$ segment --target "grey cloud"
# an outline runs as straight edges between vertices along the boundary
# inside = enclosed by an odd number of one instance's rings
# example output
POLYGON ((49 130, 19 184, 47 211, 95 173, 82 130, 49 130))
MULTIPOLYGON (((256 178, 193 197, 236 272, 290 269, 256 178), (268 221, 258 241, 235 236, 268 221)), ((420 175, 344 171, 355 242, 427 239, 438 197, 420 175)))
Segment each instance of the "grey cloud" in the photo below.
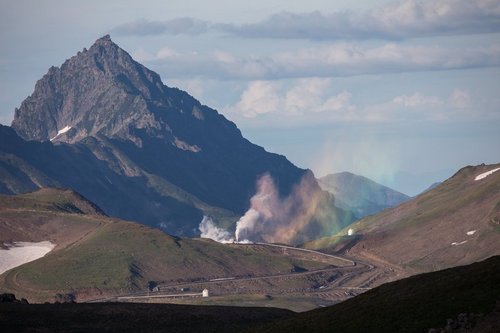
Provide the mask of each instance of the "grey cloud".
POLYGON ((162 21, 152 21, 142 20, 124 24, 115 28, 114 32, 133 35, 178 34, 199 34, 215 31, 237 36, 249 38, 265 38, 331 40, 341 39, 348 40, 359 40, 372 39, 393 40, 423 37, 500 32, 500 2, 496 0, 447 0, 429 1, 407 0, 402 2, 391 3, 362 13, 355 13, 351 11, 338 12, 327 14, 317 11, 306 13, 297 13, 283 12, 275 14, 257 23, 240 25, 211 22, 188 17, 162 21))
POLYGON ((402 2, 392 3, 360 14, 348 11, 329 14, 317 12, 295 14, 287 12, 278 13, 256 24, 248 24, 240 26, 226 27, 228 31, 238 35, 250 37, 285 38, 300 38, 317 40, 338 39, 400 39, 436 36, 500 32, 500 2, 493 0, 451 0, 429 1, 406 0, 402 2))
POLYGON ((150 35, 173 34, 171 35, 186 34, 195 35, 204 33, 208 31, 212 25, 210 22, 189 17, 185 17, 164 21, 152 21, 143 19, 119 25, 110 31, 119 35, 136 35, 143 36, 150 35))
POLYGON ((201 54, 177 54, 167 59, 152 56, 143 60, 148 63, 156 70, 166 73, 171 77, 187 77, 200 76, 218 79, 260 80, 308 77, 340 77, 373 74, 449 70, 473 68, 496 67, 500 66, 500 46, 496 45, 486 48, 450 48, 415 46, 403 46, 390 43, 380 47, 369 48, 348 44, 338 44, 286 52, 259 57, 254 56, 240 57, 225 53, 201 54))

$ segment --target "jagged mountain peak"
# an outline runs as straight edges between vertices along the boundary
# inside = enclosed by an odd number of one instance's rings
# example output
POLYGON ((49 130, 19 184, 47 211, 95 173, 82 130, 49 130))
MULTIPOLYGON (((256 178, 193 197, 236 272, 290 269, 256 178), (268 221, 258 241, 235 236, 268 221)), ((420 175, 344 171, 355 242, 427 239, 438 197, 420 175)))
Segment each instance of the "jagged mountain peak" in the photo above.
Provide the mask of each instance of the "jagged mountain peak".
POLYGON ((72 188, 102 207, 107 214, 156 226, 178 235, 199 235, 198 225, 205 214, 227 227, 233 227, 240 216, 245 213, 256 190, 256 184, 265 174, 270 176, 279 198, 291 197, 303 200, 298 188, 307 182, 308 195, 302 207, 313 207, 318 214, 303 223, 311 222, 310 232, 329 232, 351 221, 351 215, 335 207, 331 196, 321 190, 307 170, 297 168, 283 156, 270 153, 246 140, 236 126, 216 111, 202 104, 184 91, 164 85, 158 75, 137 62, 107 36, 65 61, 60 67, 52 67, 37 83, 33 94, 26 99, 16 111, 12 127, 22 139, 9 129, 0 127, 0 187, 0 193, 19 193, 46 186, 72 188))
POLYGON ((112 44, 117 45, 113 43, 109 34, 107 34, 96 40, 95 44, 112 44))
POLYGON ((167 87, 162 82, 159 75, 137 62, 125 51, 112 41, 110 36, 106 35, 98 39, 89 49, 85 49, 64 62, 60 67, 51 67, 45 76, 37 82, 33 94, 26 99, 16 111, 12 126, 21 137, 30 140, 45 141, 49 140, 75 143, 86 137, 103 135, 107 137, 117 137, 129 140, 141 145, 141 139, 136 135, 138 131, 145 131, 150 136, 164 139, 183 150, 187 146, 190 151, 199 151, 199 144, 187 142, 185 133, 178 129, 177 133, 173 133, 173 128, 179 128, 167 114, 183 113, 199 121, 204 119, 206 114, 216 112, 208 108, 203 108, 199 102, 186 93, 174 88, 167 87))

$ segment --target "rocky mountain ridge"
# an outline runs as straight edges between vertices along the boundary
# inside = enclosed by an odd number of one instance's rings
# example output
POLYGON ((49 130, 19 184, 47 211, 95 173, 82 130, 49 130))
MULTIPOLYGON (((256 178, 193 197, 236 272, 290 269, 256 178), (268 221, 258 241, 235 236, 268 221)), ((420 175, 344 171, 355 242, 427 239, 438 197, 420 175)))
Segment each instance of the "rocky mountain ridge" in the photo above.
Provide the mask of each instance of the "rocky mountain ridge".
POLYGON ((51 186, 72 188, 93 201, 109 215, 161 227, 170 233, 182 235, 199 235, 198 225, 204 215, 210 215, 220 226, 234 231, 234 224, 249 207, 249 199, 254 195, 258 178, 267 173, 272 177, 280 197, 286 198, 303 178, 309 183, 307 189, 319 194, 323 203, 318 209, 319 223, 332 232, 353 221, 350 215, 334 206, 332 196, 321 190, 310 171, 297 168, 283 156, 270 153, 246 140, 236 126, 216 111, 204 105, 182 90, 165 86, 158 75, 133 60, 131 56, 112 41, 108 35, 96 41, 91 47, 70 58, 59 68, 53 67, 37 83, 34 91, 15 112, 12 128, 0 127, 2 142, 0 146, 0 192, 10 194, 31 191, 44 186, 51 186))
POLYGON ((130 129, 144 129, 152 133, 155 128, 164 130, 151 112, 148 112, 148 103, 160 107, 168 103, 168 88, 163 85, 158 75, 133 60, 129 54, 117 46, 108 35, 97 40, 89 49, 85 49, 64 62, 61 67, 51 67, 46 75, 38 81, 33 94, 26 99, 16 111, 12 126, 21 137, 27 140, 44 141, 48 139, 71 143, 76 142, 87 136, 104 135, 131 138, 127 135, 130 129), (61 134, 64 128, 69 129, 61 134))

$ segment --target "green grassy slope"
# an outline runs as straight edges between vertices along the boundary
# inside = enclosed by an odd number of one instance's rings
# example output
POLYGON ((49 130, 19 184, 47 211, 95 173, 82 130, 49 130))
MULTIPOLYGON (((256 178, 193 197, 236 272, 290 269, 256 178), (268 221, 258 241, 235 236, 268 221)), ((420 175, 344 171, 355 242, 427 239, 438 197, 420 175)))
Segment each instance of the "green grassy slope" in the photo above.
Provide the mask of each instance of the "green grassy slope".
POLYGON ((383 285, 342 303, 326 308, 314 310, 298 314, 292 318, 268 325, 254 331, 263 332, 334 332, 338 333, 347 332, 351 333, 362 332, 402 332, 410 333, 425 332, 434 327, 445 327, 447 318, 456 318, 461 313, 487 314, 493 311, 496 301, 500 301, 500 256, 496 256, 487 260, 467 266, 458 267, 442 271, 418 275, 391 283, 383 285))
POLYGON ((500 164, 463 168, 452 177, 433 189, 424 193, 413 199, 394 208, 386 210, 378 214, 361 219, 340 232, 336 237, 321 239, 305 245, 310 248, 323 248, 334 247, 338 249, 352 240, 344 235, 352 228, 357 236, 356 243, 350 250, 350 254, 377 257, 403 267, 412 272, 425 272, 474 262, 500 253, 500 181, 500 172, 496 172, 482 180, 474 181, 475 177, 484 172, 500 167, 500 164))
POLYGON ((498 311, 495 317, 492 312, 500 296, 500 255, 475 264, 415 276, 380 286, 347 301, 333 306, 302 313, 294 314, 288 311, 269 308, 243 308, 208 306, 188 306, 184 305, 112 303, 76 304, 46 304, 34 305, 12 304, 0 304, 0 326, 3 332, 40 331, 62 331, 81 332, 96 331, 119 332, 127 331, 140 332, 285 332, 334 332, 338 333, 377 332, 401 332, 406 333, 427 332, 430 328, 445 327, 447 318, 456 318, 461 313, 483 314, 487 319, 487 325, 480 319, 476 329, 470 332, 496 332, 494 327, 498 325, 498 311), (491 328, 488 330, 477 330, 486 326, 491 328))
POLYGON ((4 210, 26 210, 49 211, 58 211, 60 212, 99 215, 105 215, 100 208, 77 193, 68 189, 63 189, 43 188, 37 191, 26 193, 21 195, 13 196, 0 195, 1 199, 0 207, 4 210))
MULTIPOLYGON (((0 196, 0 243, 19 241, 38 241, 49 240, 57 244, 56 248, 44 257, 6 272, 0 276, 0 289, 13 292, 22 297, 38 301, 53 300, 55 293, 74 292, 80 300, 95 297, 101 294, 107 295, 124 293, 146 289, 149 280, 168 283, 199 280, 201 281, 219 277, 256 276, 291 271, 295 265, 309 269, 327 266, 320 263, 285 257, 271 251, 257 251, 251 248, 234 245, 223 245, 210 240, 196 239, 182 239, 170 236, 158 230, 137 224, 109 218, 102 215, 69 212, 53 202, 49 204, 46 192, 41 201, 37 193, 19 198, 0 196)), ((67 197, 65 199, 59 198, 57 202, 66 202, 65 207, 82 206, 83 202, 73 201, 73 193, 57 190, 50 195, 67 197)))

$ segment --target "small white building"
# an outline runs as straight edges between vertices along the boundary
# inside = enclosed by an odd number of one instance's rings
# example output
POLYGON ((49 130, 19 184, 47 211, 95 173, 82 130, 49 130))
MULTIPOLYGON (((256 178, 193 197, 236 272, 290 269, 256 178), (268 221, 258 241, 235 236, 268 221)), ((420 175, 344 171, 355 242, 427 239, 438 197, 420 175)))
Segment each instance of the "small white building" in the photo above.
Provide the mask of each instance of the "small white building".
POLYGON ((354 230, 351 228, 349 229, 348 230, 347 235, 350 236, 352 236, 354 234, 354 230))
POLYGON ((208 289, 204 289, 202 292, 202 297, 209 297, 209 291, 208 289))

